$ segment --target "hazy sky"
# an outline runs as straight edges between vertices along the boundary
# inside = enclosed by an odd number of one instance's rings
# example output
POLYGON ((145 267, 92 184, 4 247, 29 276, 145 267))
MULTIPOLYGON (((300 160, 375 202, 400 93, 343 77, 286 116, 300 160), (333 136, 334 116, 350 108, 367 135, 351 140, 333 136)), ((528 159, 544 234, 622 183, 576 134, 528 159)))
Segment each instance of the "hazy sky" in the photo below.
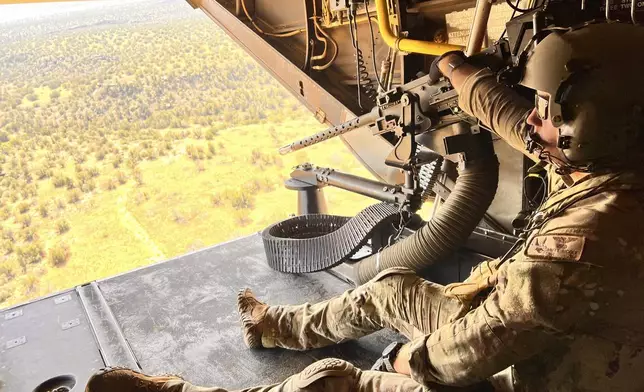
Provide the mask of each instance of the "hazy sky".
POLYGON ((15 21, 25 19, 36 19, 45 18, 49 16, 64 14, 74 14, 72 13, 99 7, 114 7, 123 4, 131 4, 135 2, 143 2, 151 0, 94 0, 78 2, 80 1, 53 3, 41 3, 5 5, 0 5, 0 22, 15 21))

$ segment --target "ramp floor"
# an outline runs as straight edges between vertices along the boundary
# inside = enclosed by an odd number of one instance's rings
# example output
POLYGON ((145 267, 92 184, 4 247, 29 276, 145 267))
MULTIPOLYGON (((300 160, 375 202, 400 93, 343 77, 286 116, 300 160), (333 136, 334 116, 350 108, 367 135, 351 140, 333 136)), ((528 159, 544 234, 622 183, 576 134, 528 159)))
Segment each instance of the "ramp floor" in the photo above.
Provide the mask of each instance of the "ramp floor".
POLYGON ((271 304, 294 304, 324 300, 351 287, 328 273, 297 275, 282 274, 267 267, 260 235, 253 235, 248 237, 179 257, 175 259, 102 281, 98 285, 136 359, 144 371, 154 373, 177 373, 196 384, 234 388, 278 382, 318 359, 329 357, 343 358, 362 368, 368 368, 377 358, 386 345, 397 337, 394 333, 384 331, 368 337, 333 347, 305 352, 296 352, 284 350, 248 350, 243 343, 236 306, 236 296, 239 289, 249 286, 259 298, 271 304))
POLYGON ((261 299, 273 304, 293 304, 323 300, 351 288, 348 284, 328 273, 293 275, 278 273, 267 266, 260 235, 252 235, 104 280, 95 282, 4 310, 0 314, 0 392, 30 392, 47 380, 74 379, 76 384, 71 392, 82 392, 90 374, 107 365, 139 368, 148 373, 166 373, 179 374, 195 384, 233 388, 278 382, 299 371, 318 359, 333 357, 345 359, 362 368, 369 368, 387 344, 400 337, 391 332, 383 331, 365 338, 328 348, 304 352, 281 350, 248 350, 243 343, 236 305, 236 296, 239 289, 250 286, 261 299))

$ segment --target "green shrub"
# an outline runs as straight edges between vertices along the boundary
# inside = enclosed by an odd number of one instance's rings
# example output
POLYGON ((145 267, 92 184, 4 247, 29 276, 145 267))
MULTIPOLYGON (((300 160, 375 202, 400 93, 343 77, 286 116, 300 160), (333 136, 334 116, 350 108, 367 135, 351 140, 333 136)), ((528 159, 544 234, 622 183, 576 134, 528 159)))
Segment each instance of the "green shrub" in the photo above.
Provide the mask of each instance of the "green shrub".
POLYGON ((62 174, 57 174, 52 177, 52 182, 55 188, 68 187, 73 183, 72 179, 62 174))
POLYGON ((12 253, 13 253, 15 247, 14 242, 13 240, 6 239, 2 239, 0 242, 0 255, 8 255, 12 253))
POLYGON ((15 257, 11 257, 6 259, 0 263, 0 275, 4 275, 7 280, 11 280, 18 276, 23 272, 22 268, 15 257))
POLYGON ((88 174, 93 178, 97 177, 100 173, 98 168, 94 166, 87 168, 87 170, 88 174))
POLYGON ((141 171, 137 166, 132 172, 132 174, 134 178, 137 185, 140 186, 144 184, 143 176, 141 171))
POLYGON ((77 189, 73 189, 69 191, 67 195, 67 201, 70 203, 74 204, 80 201, 81 197, 81 192, 77 189))
POLYGON ((208 140, 212 140, 217 136, 218 132, 213 128, 211 128, 207 130, 205 134, 205 138, 208 140))
POLYGON ((55 223, 55 227, 56 231, 59 235, 61 235, 69 231, 70 229, 70 224, 67 220, 61 219, 55 223))
POLYGON ((45 167, 40 167, 36 169, 35 173, 38 179, 41 180, 51 177, 53 172, 52 169, 45 167))
POLYGON ((49 207, 48 203, 41 203, 38 207, 39 214, 44 218, 48 217, 49 213, 49 207))
POLYGON ((64 265, 70 259, 71 255, 69 246, 63 243, 58 243, 50 248, 48 254, 48 261, 51 266, 58 267, 64 265))
POLYGON ((79 165, 85 162, 87 158, 82 152, 77 152, 73 154, 73 158, 77 165, 79 165))
POLYGON ((37 242, 33 242, 31 243, 16 247, 16 255, 20 264, 24 267, 29 264, 34 264, 40 262, 44 256, 44 252, 41 244, 37 242))
POLYGON ((216 207, 220 206, 224 204, 224 198, 219 194, 214 194, 210 196, 211 204, 216 207))
POLYGON ((55 201, 55 206, 60 210, 65 209, 66 204, 64 199, 60 198, 57 198, 55 201))
POLYGON ((16 220, 21 226, 21 227, 26 228, 30 226, 31 226, 32 220, 31 216, 27 214, 25 214, 17 217, 16 220))
POLYGON ((250 210, 242 209, 238 210, 236 210, 233 214, 235 223, 239 226, 242 227, 246 226, 252 222, 252 220, 250 217, 250 210))
POLYGON ((116 172, 116 180, 117 180, 119 184, 125 184, 127 181, 127 176, 124 172, 119 170, 119 171, 116 172))
POLYGON ((137 205, 139 205, 144 202, 148 201, 150 198, 149 194, 147 192, 143 191, 138 191, 134 196, 134 200, 137 205))
POLYGON ((13 241, 15 238, 13 231, 10 228, 4 227, 2 230, 1 234, 1 238, 4 239, 13 241))
POLYGON ((79 187, 82 192, 87 193, 92 192, 96 189, 96 185, 95 181, 90 179, 85 182, 79 187))
POLYGON ((203 146, 195 145, 187 145, 186 148, 186 154, 190 159, 195 160, 205 159, 206 155, 203 146))
POLYGON ((29 274, 31 275, 26 275, 21 278, 20 283, 22 289, 25 295, 29 296, 34 295, 36 291, 38 286, 38 279, 36 276, 29 274))
POLYGON ((112 164, 114 168, 119 168, 123 162, 123 156, 120 154, 118 154, 114 156, 112 160, 112 164))
POLYGON ((23 214, 29 211, 30 205, 28 202, 22 202, 17 205, 17 209, 20 214, 23 214))
POLYGON ((231 206, 236 210, 251 209, 254 207, 254 202, 253 197, 245 192, 241 191, 231 191, 226 194, 226 198, 230 201, 231 206))
POLYGON ((0 306, 6 301, 11 298, 12 292, 8 287, 6 288, 2 287, 4 288, 0 288, 0 306))
POLYGON ((118 183, 116 179, 110 178, 106 178, 101 181, 101 188, 106 191, 108 191, 116 189, 118 183))
POLYGON ((19 236, 22 241, 25 242, 31 242, 37 239, 38 238, 37 231, 34 227, 28 227, 19 232, 19 236))

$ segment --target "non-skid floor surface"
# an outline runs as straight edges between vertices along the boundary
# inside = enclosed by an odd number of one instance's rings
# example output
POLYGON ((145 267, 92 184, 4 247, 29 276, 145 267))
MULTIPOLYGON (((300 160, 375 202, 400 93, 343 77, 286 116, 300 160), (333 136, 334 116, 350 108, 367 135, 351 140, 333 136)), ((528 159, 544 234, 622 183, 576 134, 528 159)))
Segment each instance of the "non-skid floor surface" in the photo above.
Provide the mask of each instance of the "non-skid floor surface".
POLYGON ((399 337, 393 333, 383 331, 365 338, 332 347, 304 352, 280 350, 248 350, 242 340, 238 315, 236 309, 236 296, 239 289, 249 287, 263 300, 271 304, 294 304, 319 301, 343 292, 350 286, 325 272, 302 275, 292 275, 276 272, 267 266, 260 235, 253 235, 241 239, 209 248, 149 267, 99 282, 100 288, 143 370, 152 373, 177 373, 196 384, 234 388, 278 382, 318 359, 333 357, 345 359, 362 368, 368 368, 377 358, 386 345, 399 337))

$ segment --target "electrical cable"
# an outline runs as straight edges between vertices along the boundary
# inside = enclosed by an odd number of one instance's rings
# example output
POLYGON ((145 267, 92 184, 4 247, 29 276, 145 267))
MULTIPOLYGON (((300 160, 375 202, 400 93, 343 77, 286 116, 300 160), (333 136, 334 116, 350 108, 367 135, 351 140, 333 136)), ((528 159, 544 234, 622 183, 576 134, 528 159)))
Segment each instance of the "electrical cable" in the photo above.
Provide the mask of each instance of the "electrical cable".
MULTIPOLYGON (((534 225, 527 225, 529 226, 521 230, 521 232, 526 233, 540 229, 553 218, 558 216, 570 207, 575 204, 590 197, 595 195, 604 190, 624 173, 618 172, 603 183, 589 190, 578 199, 572 197, 585 191, 583 190, 571 195, 567 198, 546 208, 547 210, 559 205, 562 205, 557 211, 541 222, 534 225), (574 198, 566 203, 565 204, 566 199, 574 198)), ((536 214, 543 211, 537 210, 536 209, 528 220, 529 223, 536 214)))
POLYGON ((240 0, 245 15, 248 19, 254 28, 260 33, 269 36, 280 38, 291 37, 299 34, 306 31, 302 29, 294 30, 289 32, 281 33, 274 33, 266 32, 259 27, 254 20, 250 15, 246 7, 245 0, 240 0))
MULTIPOLYGON (((499 42, 504 37, 507 32, 507 24, 503 31, 498 40, 499 42)), ((515 10, 514 9, 511 15, 510 20, 512 20, 516 15, 517 11, 515 10)), ((521 0, 517 0, 517 5, 519 4, 521 0)))
POLYGON ((523 194, 528 203, 529 206, 532 210, 540 208, 543 204, 546 197, 547 185, 545 180, 542 176, 537 174, 538 175, 529 175, 523 178, 524 184, 528 178, 532 178, 537 177, 540 179, 541 183, 539 187, 536 191, 533 197, 528 197, 526 186, 523 186, 523 194), (533 198, 540 194, 541 192, 541 197, 539 202, 536 202, 533 198))
POLYGON ((364 109, 361 100, 361 95, 363 94, 374 101, 378 93, 372 79, 371 79, 365 62, 363 53, 359 46, 357 15, 357 11, 355 6, 351 6, 349 13, 349 25, 352 43, 355 49, 356 63, 356 78, 358 94, 358 106, 362 109, 364 109))
POLYGON ((374 33, 372 22, 369 10, 369 1, 367 0, 365 3, 365 9, 367 18, 369 25, 371 41, 372 49, 372 58, 373 66, 375 77, 379 87, 382 91, 386 91, 381 81, 380 77, 378 73, 376 57, 376 49, 374 33))
POLYGON ((540 4, 527 8, 521 8, 517 5, 521 2, 518 0, 516 5, 511 2, 513 1, 509 0, 505 0, 506 2, 514 11, 524 13, 530 12, 540 8, 543 7, 547 6, 549 0, 542 0, 540 4))
POLYGON ((359 56, 359 50, 357 42, 357 30, 354 34, 353 21, 355 17, 355 9, 351 9, 348 14, 349 22, 349 27, 352 44, 355 50, 356 62, 356 71, 357 93, 357 98, 358 106, 362 109, 361 98, 361 90, 360 71, 359 60, 358 62, 359 56))

